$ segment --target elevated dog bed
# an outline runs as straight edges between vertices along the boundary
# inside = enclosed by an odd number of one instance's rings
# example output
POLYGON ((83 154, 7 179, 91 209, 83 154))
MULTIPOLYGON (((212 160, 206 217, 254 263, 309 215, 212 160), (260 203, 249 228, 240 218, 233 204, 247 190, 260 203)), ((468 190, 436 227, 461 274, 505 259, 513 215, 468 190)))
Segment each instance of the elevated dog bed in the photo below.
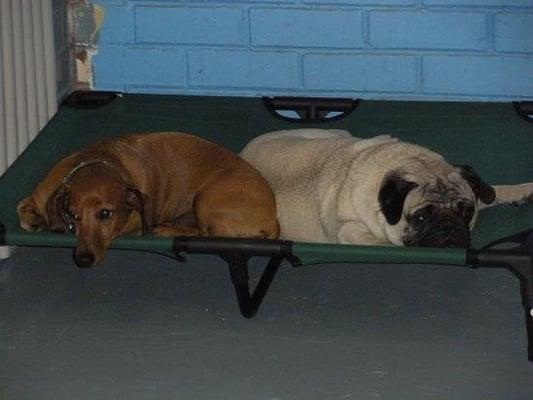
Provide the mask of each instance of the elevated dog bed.
MULTIPOLYGON (((367 137, 387 133, 438 151, 453 163, 472 165, 488 183, 509 184, 533 181, 533 124, 517 114, 510 103, 457 103, 365 101, 361 103, 281 100, 140 95, 124 95, 107 103, 108 94, 91 92, 72 97, 26 150, 0 179, 0 245, 75 247, 75 236, 46 233, 30 233, 20 229, 16 209, 18 201, 29 194, 46 173, 61 157, 102 137, 134 132, 181 131, 196 134, 237 152, 252 138, 268 131, 301 127, 317 127, 347 129, 355 136, 367 137), (292 109, 305 117, 304 121, 292 122, 274 115, 276 109, 292 109), (326 114, 329 109, 349 115, 322 123, 313 120, 326 114)), ((470 268, 485 267, 508 268, 519 278, 528 334, 528 358, 533 362, 533 207, 503 206, 482 211, 478 224, 473 233, 472 249, 440 249, 317 244, 282 241, 189 238, 121 237, 113 243, 112 248, 143 250, 183 258, 184 253, 218 254, 228 263, 242 314, 248 318, 255 314, 282 260, 286 259, 294 266, 339 262, 360 263, 439 264, 470 268), (270 258, 264 273, 254 292, 250 293, 248 282, 247 260, 255 255, 270 258)))

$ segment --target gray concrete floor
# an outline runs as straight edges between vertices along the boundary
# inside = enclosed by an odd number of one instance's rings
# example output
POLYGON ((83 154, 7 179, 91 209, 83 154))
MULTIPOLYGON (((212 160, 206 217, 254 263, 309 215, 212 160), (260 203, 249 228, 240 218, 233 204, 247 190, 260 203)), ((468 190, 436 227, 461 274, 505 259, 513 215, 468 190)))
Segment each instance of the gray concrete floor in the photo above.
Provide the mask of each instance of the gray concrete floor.
MULTIPOLYGON (((526 361, 523 316, 516 279, 505 270, 469 270, 432 266, 375 266, 329 265, 291 269, 286 265, 278 274, 256 319, 246 320, 240 317, 225 263, 211 256, 189 256, 189 262, 180 264, 159 255, 111 250, 102 266, 91 270, 79 270, 72 262, 70 249, 19 248, 13 257, 0 263, 0 400, 49 399, 343 399, 488 399, 524 400, 533 398, 533 365, 526 361)), ((262 263, 254 261, 251 275, 256 282, 262 263)))

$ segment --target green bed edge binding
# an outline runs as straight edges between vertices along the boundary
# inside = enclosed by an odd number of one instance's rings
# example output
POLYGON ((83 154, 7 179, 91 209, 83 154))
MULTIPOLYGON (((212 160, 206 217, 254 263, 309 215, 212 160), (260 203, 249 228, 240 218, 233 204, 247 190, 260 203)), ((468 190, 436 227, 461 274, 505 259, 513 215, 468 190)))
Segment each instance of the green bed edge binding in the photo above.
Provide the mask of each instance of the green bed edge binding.
MULTIPOLYGON (((150 236, 124 236, 114 240, 111 249, 127 249, 153 252, 203 254, 239 253, 243 255, 269 257, 279 255, 290 261, 293 266, 300 266, 329 263, 380 263, 403 264, 438 264, 443 265, 466 266, 466 249, 448 248, 413 248, 390 246, 381 246, 311 243, 276 240, 217 238, 177 237, 173 238, 150 236)), ((0 244, 27 246, 58 247, 76 247, 76 236, 69 234, 60 234, 45 232, 34 233, 26 232, 5 233, 5 227, 0 223, 0 244)))
MULTIPOLYGON (((5 236, 5 244, 9 245, 18 246, 53 247, 66 247, 71 248, 75 247, 77 241, 75 236, 70 234, 61 234, 45 232, 32 233, 28 232, 15 232, 11 233, 7 232, 5 236)), ((158 237, 150 236, 124 236, 114 240, 110 248, 115 249, 119 249, 138 250, 152 252, 171 252, 173 249, 173 238, 158 237)))
POLYGON ((461 266, 466 266, 466 250, 454 248, 414 248, 387 246, 340 245, 334 244, 310 243, 303 243, 295 242, 292 247, 293 253, 300 261, 302 265, 307 265, 323 263, 381 263, 404 264, 435 264, 461 266))

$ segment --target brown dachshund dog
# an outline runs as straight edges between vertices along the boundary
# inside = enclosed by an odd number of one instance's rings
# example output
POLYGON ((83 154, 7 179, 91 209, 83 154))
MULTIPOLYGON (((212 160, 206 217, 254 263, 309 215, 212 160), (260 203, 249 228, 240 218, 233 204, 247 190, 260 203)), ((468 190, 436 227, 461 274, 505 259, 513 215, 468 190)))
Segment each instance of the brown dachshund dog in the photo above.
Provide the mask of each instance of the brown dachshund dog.
POLYGON ((33 193, 19 203, 17 210, 22 228, 31 231, 74 232, 78 242, 74 254, 75 261, 79 267, 89 267, 101 261, 113 239, 122 234, 152 233, 163 236, 204 236, 266 238, 276 238, 279 234, 274 196, 269 186, 257 171, 238 156, 220 146, 195 136, 181 133, 155 133, 151 134, 136 134, 103 140, 61 160, 37 186, 33 193))

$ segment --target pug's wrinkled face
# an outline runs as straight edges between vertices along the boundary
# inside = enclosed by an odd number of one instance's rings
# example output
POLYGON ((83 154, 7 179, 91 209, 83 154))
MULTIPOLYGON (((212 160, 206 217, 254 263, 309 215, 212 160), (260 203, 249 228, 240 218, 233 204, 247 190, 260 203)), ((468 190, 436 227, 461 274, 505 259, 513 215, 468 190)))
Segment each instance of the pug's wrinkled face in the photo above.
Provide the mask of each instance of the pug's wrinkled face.
POLYGON ((398 173, 390 174, 385 178, 380 191, 379 198, 380 205, 387 222, 386 233, 391 242, 399 245, 421 247, 456 247, 465 248, 470 246, 470 232, 474 225, 477 218, 477 206, 478 200, 488 204, 494 200, 494 189, 483 182, 470 167, 460 167, 444 176, 425 176, 422 180, 417 177, 403 177, 398 173))
POLYGON ((474 224, 477 216, 476 200, 471 190, 465 185, 447 189, 440 180, 435 186, 426 185, 415 189, 406 203, 406 213, 405 217, 406 224, 402 238, 402 242, 406 246, 431 247, 460 247, 464 248, 470 246, 470 231, 474 224), (408 203, 414 203, 411 207, 408 203))

